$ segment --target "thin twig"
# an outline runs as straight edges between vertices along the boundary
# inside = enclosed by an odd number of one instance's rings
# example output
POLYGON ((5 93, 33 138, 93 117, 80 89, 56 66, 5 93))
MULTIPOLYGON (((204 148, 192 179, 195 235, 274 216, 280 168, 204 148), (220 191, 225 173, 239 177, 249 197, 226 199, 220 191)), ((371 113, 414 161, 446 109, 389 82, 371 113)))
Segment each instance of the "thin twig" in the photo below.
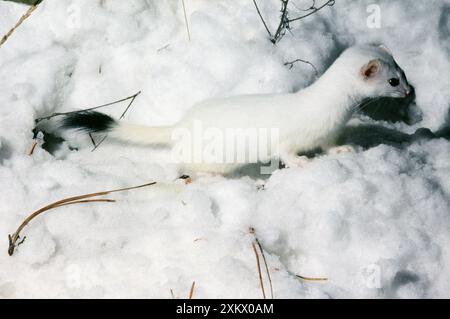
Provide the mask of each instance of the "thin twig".
MULTIPOLYGON (((156 182, 152 182, 137 186, 118 189, 107 191, 93 193, 71 197, 60 200, 46 206, 34 212, 26 218, 12 235, 8 235, 9 243, 8 254, 12 257, 14 250, 17 246, 17 242, 20 237, 20 233, 27 224, 36 217, 44 212, 54 208, 66 205, 74 204, 79 203, 86 203, 85 199, 94 197, 101 196, 113 193, 126 191, 145 187, 150 186, 156 184, 156 182)), ((95 199, 94 201, 112 202, 114 200, 104 199, 95 199)))
POLYGON ((97 146, 93 137, 91 133, 88 133, 88 137, 89 136, 92 143, 94 147, 94 150, 97 146))
POLYGON ((36 3, 28 8, 26 12, 22 15, 13 28, 11 29, 4 35, 0 41, 0 47, 4 44, 13 33, 29 16, 36 10, 39 5, 41 1, 39 0, 40 1, 36 1, 36 3))
MULTIPOLYGON (((52 208, 56 208, 69 205, 76 204, 86 203, 101 202, 116 202, 115 200, 107 199, 88 199, 86 200, 82 200, 65 203, 52 207, 52 208)), ((14 248, 16 248, 23 244, 27 237, 25 235, 22 240, 16 244, 14 242, 14 236, 8 235, 9 244, 8 253, 11 257, 14 252, 14 248)), ((19 234, 16 241, 21 238, 19 234)))
POLYGON ((29 156, 31 156, 33 154, 36 147, 38 143, 36 142, 38 141, 34 141, 30 149, 27 154, 29 156))
POLYGON ((126 114, 133 103, 138 95, 142 92, 140 90, 138 93, 131 97, 131 100, 128 105, 124 111, 121 115, 119 119, 123 119, 126 114))
POLYGON ((94 145, 93 149, 90 151, 93 152, 104 142, 105 139, 106 141, 107 135, 105 135, 98 143, 94 145))
POLYGON ((44 120, 48 120, 54 117, 67 115, 75 113, 90 111, 105 107, 123 102, 131 99, 133 101, 140 93, 141 95, 141 90, 133 95, 130 96, 116 101, 93 107, 80 110, 66 112, 58 113, 54 113, 48 116, 43 117, 35 119, 35 123, 38 123, 44 120))
POLYGON ((286 30, 290 31, 290 22, 297 21, 303 19, 319 11, 327 6, 332 6, 335 4, 335 0, 328 0, 322 5, 318 7, 315 6, 316 1, 313 0, 313 4, 309 8, 305 10, 297 8, 296 4, 292 4, 300 11, 308 12, 306 14, 299 16, 295 18, 289 18, 289 10, 288 8, 289 4, 289 0, 281 0, 281 14, 280 21, 278 25, 277 29, 274 35, 272 35, 263 17, 255 0, 253 0, 254 5, 261 20, 265 28, 269 35, 271 41, 274 45, 286 34, 286 30))
POLYGON ((275 298, 274 297, 273 287, 270 273, 265 255, 264 251, 260 242, 256 236, 255 235, 255 240, 258 246, 262 256, 269 282, 271 295, 271 299, 275 298))
POLYGON ((188 299, 193 299, 193 297, 195 286, 195 281, 193 281, 193 282, 190 289, 188 297, 188 299))
POLYGON ((185 4, 184 0, 182 0, 182 3, 184 14, 185 23, 188 37, 188 40, 191 41, 191 38, 189 26, 187 16, 185 5, 185 4))
POLYGON ((259 255, 257 251, 256 246, 254 242, 252 242, 252 247, 256 257, 256 260, 258 272, 259 277, 260 285, 262 292, 263 298, 266 299, 266 297, 263 280, 262 275, 260 262, 259 255))
MULTIPOLYGON (((131 97, 131 101, 130 102, 124 111, 121 115, 119 119, 119 120, 123 119, 126 114, 135 100, 137 96, 142 92, 140 90, 138 93, 131 97)), ((95 143, 91 135, 92 134, 89 134, 94 145, 93 149, 90 151, 93 152, 106 140, 107 136, 106 134, 98 143, 95 143)))
MULTIPOLYGON (((258 246, 260 251, 263 258, 269 281, 270 285, 271 293, 272 300, 273 298, 273 291, 272 282, 269 271, 263 248, 260 242, 256 236, 256 232, 254 228, 250 226, 249 231, 249 232, 254 235, 255 241, 258 246)), ((293 274, 289 271, 287 272, 290 274, 296 276, 296 277, 306 281, 327 281, 328 279, 329 278, 321 277, 307 277, 295 274, 293 274)), ((259 260, 258 255, 257 257, 257 262, 259 270, 260 268, 258 260, 259 260)), ((254 249, 256 254, 256 249, 254 245, 255 244, 252 244, 254 249)), ((261 271, 260 274, 260 280, 262 280, 261 275, 261 271)), ((264 287, 263 289, 263 296, 264 294, 264 287)), ((261 284, 262 286, 262 281, 261 284)))
POLYGON ((310 281, 327 281, 328 279, 329 278, 313 277, 307 277, 299 275, 294 275, 297 277, 303 280, 310 281))
POLYGON ((269 35, 269 36, 272 40, 273 37, 272 34, 269 29, 263 17, 262 16, 262 15, 257 4, 256 0, 253 0, 253 2, 257 11, 258 14, 266 30, 269 35))
POLYGON ((264 261, 265 268, 269 282, 271 292, 271 296, 272 300, 274 298, 273 287, 270 273, 268 265, 262 245, 256 235, 256 231, 254 227, 250 227, 249 229, 250 235, 251 233, 254 237, 255 241, 257 244, 259 248, 259 250, 263 258, 263 263, 264 261))
MULTIPOLYGON (((135 100, 137 96, 142 92, 140 90, 138 93, 131 97, 131 101, 130 102, 127 106, 123 113, 121 115, 119 119, 119 120, 123 119, 126 114, 135 100)), ((98 143, 94 144, 94 148, 90 151, 92 152, 96 150, 104 141, 107 137, 107 135, 105 135, 98 143)), ((91 140, 94 142, 92 138, 91 136, 91 140)))
POLYGON ((299 8, 295 3, 296 2, 292 2, 292 4, 297 10, 306 12, 307 11, 313 10, 315 7, 316 0, 312 0, 312 3, 308 8, 304 9, 299 8))
POLYGON ((55 207, 60 207, 69 205, 74 204, 86 203, 101 202, 105 202, 112 203, 116 202, 116 200, 110 199, 87 199, 85 200, 74 201, 72 202, 62 204, 55 207))
POLYGON ((158 49, 157 50, 158 54, 160 51, 166 50, 170 45, 170 44, 171 43, 167 44, 162 47, 158 49))
POLYGON ((308 13, 302 16, 297 17, 292 19, 289 19, 288 22, 291 22, 303 19, 319 11, 323 8, 327 6, 332 6, 335 4, 335 0, 329 0, 322 5, 322 6, 316 8, 314 6, 309 9, 312 10, 308 13))
POLYGON ((319 74, 317 68, 310 62, 306 60, 302 59, 296 59, 294 60, 289 62, 285 62, 284 64, 285 66, 289 66, 289 69, 292 69, 295 63, 300 62, 310 65, 313 68, 316 78, 319 74))
POLYGON ((284 31, 289 28, 289 24, 290 20, 288 18, 288 6, 289 0, 281 0, 282 6, 281 12, 282 12, 279 25, 276 32, 271 41, 275 44, 284 34, 284 31))

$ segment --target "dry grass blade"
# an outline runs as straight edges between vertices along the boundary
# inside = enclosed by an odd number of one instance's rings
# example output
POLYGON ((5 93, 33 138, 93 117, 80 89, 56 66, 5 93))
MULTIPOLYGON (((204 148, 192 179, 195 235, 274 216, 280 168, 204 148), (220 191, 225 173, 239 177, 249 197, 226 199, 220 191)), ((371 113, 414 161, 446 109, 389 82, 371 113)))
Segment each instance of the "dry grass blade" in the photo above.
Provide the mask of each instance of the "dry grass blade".
POLYGON ((18 242, 20 238, 20 234, 27 224, 39 215, 51 209, 67 205, 92 202, 114 202, 114 200, 106 199, 100 199, 86 200, 89 198, 106 195, 113 193, 126 191, 141 188, 153 185, 157 182, 152 182, 137 186, 118 189, 107 191, 93 193, 71 197, 64 199, 58 201, 48 205, 34 212, 30 215, 24 220, 13 234, 8 236, 9 241, 8 254, 12 256, 16 247, 20 244, 18 242))
POLYGON ((193 297, 195 286, 195 281, 193 281, 193 282, 190 289, 188 297, 188 299, 193 299, 193 297))
POLYGON ((261 266, 258 252, 257 251, 255 243, 252 243, 253 250, 255 254, 256 258, 258 273, 259 277, 260 285, 262 292, 263 298, 266 299, 266 295, 265 291, 264 286, 261 269, 261 266))
MULTIPOLYGON (((249 232, 254 236, 256 244, 258 245, 260 252, 263 258, 264 263, 270 285, 271 295, 272 300, 274 297, 272 282, 267 262, 263 248, 260 242, 256 236, 256 231, 253 227, 249 227, 249 232)), ((288 271, 291 275, 295 275, 298 278, 307 281, 327 281, 328 279, 329 278, 321 277, 309 277, 293 274, 292 273, 288 271)), ((264 288, 263 286, 261 274, 259 258, 257 252, 256 253, 256 248, 254 243, 252 243, 256 256, 257 260, 258 269, 260 276, 261 286, 263 290, 263 296, 265 296, 264 288)))
POLYGON ((116 200, 110 199, 89 199, 85 200, 82 200, 65 203, 55 207, 55 208, 69 205, 74 204, 88 203, 99 202, 108 202, 112 203, 117 201, 116 200))
POLYGON ((4 44, 17 28, 37 9, 39 3, 38 3, 34 5, 29 7, 27 11, 22 15, 13 28, 8 31, 2 38, 0 41, 0 47, 4 44))
POLYGON ((185 2, 186 1, 182 0, 182 3, 184 15, 185 22, 187 34, 188 36, 188 40, 191 41, 191 38, 189 26, 187 16, 185 4, 185 2))
POLYGON ((303 280, 310 281, 327 281, 328 279, 328 278, 312 277, 307 277, 299 275, 297 275, 295 276, 303 280))
MULTIPOLYGON (((269 282, 271 295, 271 299, 275 298, 274 297, 273 286, 271 277, 268 265, 263 248, 260 242, 256 236, 256 232, 255 228, 251 227, 249 229, 250 234, 252 234, 258 247, 264 262, 265 268, 269 282)), ((259 258, 257 253, 255 252, 257 260, 258 268, 259 272, 260 271, 259 258)), ((264 288, 262 284, 263 290, 263 296, 265 296, 264 288)), ((260 274, 260 280, 262 280, 261 273, 260 274)), ((255 251, 255 247, 253 247, 254 249, 255 251)))
POLYGON ((261 244, 258 239, 258 238, 255 237, 255 240, 258 246, 262 256, 265 267, 266 272, 268 277, 270 289, 271 295, 271 299, 275 299, 274 298, 273 286, 271 277, 267 262, 264 251, 261 244))
POLYGON ((27 154, 29 156, 33 155, 35 149, 38 143, 35 141, 34 141, 30 149, 27 154))

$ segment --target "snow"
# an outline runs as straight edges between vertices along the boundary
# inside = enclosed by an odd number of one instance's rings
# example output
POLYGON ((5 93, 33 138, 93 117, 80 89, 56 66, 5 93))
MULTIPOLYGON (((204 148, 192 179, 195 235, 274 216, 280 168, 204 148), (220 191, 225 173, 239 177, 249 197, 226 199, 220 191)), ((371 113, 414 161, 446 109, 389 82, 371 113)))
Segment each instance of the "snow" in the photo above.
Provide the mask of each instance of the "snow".
MULTIPOLYGON (((251 1, 229 0, 185 0, 191 36, 188 42, 181 1, 45 0, 0 49, 0 178, 2 189, 0 197, 0 259, 0 298, 37 297, 157 298, 186 297, 193 281, 197 282, 194 298, 261 298, 261 294, 249 227, 254 227, 267 256, 276 298, 343 298, 347 297, 398 298, 450 297, 450 144, 446 138, 420 139, 411 134, 423 126, 434 132, 449 126, 450 84, 450 1, 359 1, 341 0, 302 21, 292 23, 292 33, 288 32, 276 46, 272 45, 251 1), (373 120, 361 115, 352 120, 353 131, 346 139, 373 144, 371 148, 356 147, 356 153, 318 156, 305 168, 281 169, 266 178, 263 190, 259 176, 201 177, 189 185, 170 185, 178 175, 164 150, 116 144, 107 140, 94 152, 87 136, 72 136, 52 155, 38 146, 31 157, 26 155, 32 144, 35 117, 106 103, 142 91, 125 120, 154 126, 174 123, 195 102, 218 96, 296 91, 316 79, 312 67, 298 62, 291 70, 283 63, 300 58, 311 61, 321 74, 345 46, 373 41, 383 42, 390 48, 416 90, 416 102, 423 118, 412 125, 373 120), (28 239, 9 258, 7 237, 29 213, 53 201, 69 196, 135 185, 155 180, 161 185, 105 196, 118 202, 73 205, 46 212, 23 230, 28 239), (367 28, 368 4, 380 5, 380 28, 367 28), (299 280, 294 275, 329 278, 324 282, 299 280), (379 141, 371 143, 373 129, 364 129, 364 125, 376 125, 379 141), (67 145, 77 146, 79 151, 70 151, 67 145)), ((12 27, 27 7, 0 0, 0 35, 12 27)), ((273 31, 279 14, 279 0, 260 0, 260 8, 273 31)), ((105 109, 106 113, 119 117, 126 104, 105 109)), ((311 1, 294 1, 299 8, 307 8, 311 1)), ((49 131, 57 124, 52 122, 44 126, 49 131)), ((263 270, 267 291, 268 282, 263 270)))

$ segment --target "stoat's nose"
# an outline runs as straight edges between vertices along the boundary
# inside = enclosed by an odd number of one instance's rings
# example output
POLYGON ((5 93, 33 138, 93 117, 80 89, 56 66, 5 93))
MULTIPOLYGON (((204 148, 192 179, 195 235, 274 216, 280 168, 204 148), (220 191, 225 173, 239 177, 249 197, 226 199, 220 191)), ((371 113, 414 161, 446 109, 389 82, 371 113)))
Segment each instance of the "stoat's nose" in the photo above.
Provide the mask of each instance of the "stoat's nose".
POLYGON ((404 87, 405 96, 409 96, 412 92, 412 87, 408 84, 407 83, 404 87))

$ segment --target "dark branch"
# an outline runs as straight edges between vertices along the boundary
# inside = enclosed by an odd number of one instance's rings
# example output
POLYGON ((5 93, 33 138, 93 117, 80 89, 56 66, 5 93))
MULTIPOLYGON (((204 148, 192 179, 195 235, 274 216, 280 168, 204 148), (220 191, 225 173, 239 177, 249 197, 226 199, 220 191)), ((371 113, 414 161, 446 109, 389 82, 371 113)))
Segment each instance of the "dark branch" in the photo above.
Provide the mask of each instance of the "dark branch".
POLYGON ((281 0, 281 15, 279 24, 276 31, 273 35, 264 19, 258 6, 256 0, 253 0, 254 5, 261 20, 266 30, 269 35, 270 41, 275 44, 285 35, 286 31, 290 31, 290 22, 297 21, 303 19, 319 11, 327 6, 332 6, 335 4, 335 0, 327 0, 325 3, 318 7, 316 7, 316 0, 314 0, 309 8, 305 9, 299 9, 293 2, 292 4, 297 10, 302 11, 307 13, 297 17, 290 19, 289 16, 289 0, 281 0))
POLYGON ((253 2, 257 11, 258 14, 266 30, 269 35, 270 39, 271 38, 273 37, 263 17, 262 16, 262 15, 256 2, 256 0, 253 0, 253 2))
POLYGON ((317 68, 310 62, 306 60, 301 59, 297 59, 289 62, 285 62, 284 64, 285 66, 289 66, 289 69, 292 69, 295 63, 300 62, 310 65, 314 70, 316 77, 317 77, 319 73, 318 72, 317 68))
POLYGON ((321 6, 316 8, 314 3, 313 6, 308 10, 312 10, 311 11, 304 15, 291 19, 288 20, 288 22, 291 22, 300 20, 305 18, 319 11, 325 7, 328 6, 332 6, 335 4, 335 0, 329 0, 321 6))
POLYGON ((281 10, 282 15, 281 16, 279 25, 276 32, 271 41, 275 44, 276 42, 284 36, 286 30, 289 29, 288 8, 288 6, 289 0, 281 0, 282 5, 281 10))

